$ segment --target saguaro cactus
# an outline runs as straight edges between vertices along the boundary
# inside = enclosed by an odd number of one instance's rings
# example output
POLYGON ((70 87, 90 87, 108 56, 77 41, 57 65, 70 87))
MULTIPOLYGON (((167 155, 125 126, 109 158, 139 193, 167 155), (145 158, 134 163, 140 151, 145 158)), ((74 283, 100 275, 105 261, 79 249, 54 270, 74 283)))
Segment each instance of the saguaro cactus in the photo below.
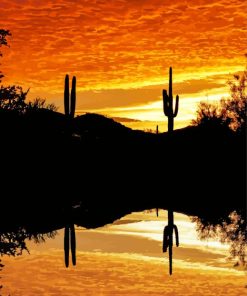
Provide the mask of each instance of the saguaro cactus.
MULTIPOLYGON (((178 94, 176 97, 175 108, 173 111, 173 103, 172 82, 172 67, 170 67, 169 72, 169 94, 167 94, 167 90, 163 90, 163 103, 164 113, 168 118, 168 133, 172 133, 173 132, 174 124, 174 119, 177 115, 178 114, 179 102, 179 98, 178 94)), ((169 270, 170 276, 172 273, 172 257, 173 237, 173 230, 175 231, 176 245, 178 248, 179 244, 178 230, 176 225, 174 225, 174 215, 173 210, 172 208, 168 208, 168 224, 169 225, 164 228, 163 239, 163 252, 166 252, 168 247, 169 251, 169 270)))
POLYGON ((168 210, 168 227, 167 225, 164 229, 163 238, 163 252, 167 252, 167 247, 169 250, 169 270, 170 276, 172 273, 172 256, 173 238, 173 229, 175 233, 175 237, 176 245, 178 248, 179 244, 178 230, 176 225, 174 225, 174 215, 172 210, 168 210))
POLYGON ((75 265, 76 265, 76 243, 75 228, 73 223, 72 223, 65 226, 64 237, 64 252, 65 266, 68 267, 69 265, 69 250, 71 247, 72 264, 75 265))
MULTIPOLYGON (((156 129, 156 135, 160 134, 159 133, 159 127, 157 124, 156 129)), ((156 215, 158 218, 159 214, 159 208, 156 208, 156 215)))
POLYGON ((69 242, 70 232, 70 228, 67 226, 65 226, 64 237, 64 252, 65 266, 68 267, 69 265, 69 246, 70 246, 69 242))
POLYGON ((75 113, 76 99, 76 78, 77 77, 73 76, 72 81, 71 95, 70 97, 69 90, 69 76, 68 73, 65 77, 64 97, 64 109, 65 115, 71 118, 74 118, 75 113))
MULTIPOLYGON (((64 239, 64 250, 65 266, 68 267, 69 265, 69 249, 71 248, 72 261, 73 265, 76 265, 76 243, 75 228, 73 223, 69 223, 65 226, 64 239)), ((73 119, 75 114, 76 98, 76 78, 77 77, 73 76, 72 81, 71 95, 70 96, 69 89, 69 75, 65 76, 64 98, 64 110, 65 114, 69 119, 73 119)), ((71 136, 71 132, 72 130, 70 124, 71 122, 69 121, 68 133, 70 137, 71 136)), ((68 207, 68 211, 69 211, 70 211, 69 204, 68 207)), ((71 216, 69 212, 66 215, 71 216)))
POLYGON ((74 265, 76 265, 76 242, 75 229, 74 224, 71 224, 70 227, 70 233, 71 243, 71 247, 72 263, 74 265))
POLYGON ((173 102, 172 83, 172 67, 170 67, 169 74, 169 94, 167 94, 167 90, 163 90, 163 107, 165 116, 169 117, 168 118, 168 131, 169 133, 173 131, 174 125, 174 119, 177 115, 178 114, 179 102, 179 96, 177 95, 176 97, 175 110, 173 110, 173 102))

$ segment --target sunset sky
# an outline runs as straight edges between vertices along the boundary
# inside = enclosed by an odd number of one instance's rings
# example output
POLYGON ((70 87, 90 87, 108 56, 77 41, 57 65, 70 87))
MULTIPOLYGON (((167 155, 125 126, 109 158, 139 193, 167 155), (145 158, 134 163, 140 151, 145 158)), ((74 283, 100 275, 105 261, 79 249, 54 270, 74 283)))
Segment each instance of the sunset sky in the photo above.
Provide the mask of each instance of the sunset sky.
POLYGON ((188 1, 148 0, 57 0, 53 1, 31 0, 1 0, 0 5, 1 28, 11 30, 12 36, 9 40, 10 48, 4 48, 1 68, 5 76, 3 84, 17 84, 30 89, 29 98, 41 97, 59 106, 59 111, 63 113, 63 87, 65 74, 76 75, 78 83, 77 92, 77 114, 85 112, 98 112, 112 116, 132 118, 146 121, 139 124, 139 128, 155 128, 155 122, 161 122, 160 129, 166 129, 165 119, 162 109, 161 93, 163 88, 167 88, 169 65, 174 69, 174 95, 179 94, 181 99, 179 113, 174 127, 186 126, 195 115, 196 105, 200 100, 216 100, 227 94, 226 81, 236 72, 244 70, 247 35, 246 30, 246 2, 241 0, 192 0, 188 1))

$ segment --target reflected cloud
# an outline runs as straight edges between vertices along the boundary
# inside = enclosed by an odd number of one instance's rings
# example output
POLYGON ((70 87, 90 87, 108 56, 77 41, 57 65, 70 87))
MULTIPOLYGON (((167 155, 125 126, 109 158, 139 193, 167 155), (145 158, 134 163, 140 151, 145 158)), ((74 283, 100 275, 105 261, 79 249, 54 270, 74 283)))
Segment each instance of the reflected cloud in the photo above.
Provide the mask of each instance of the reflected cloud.
POLYGON ((194 296, 200 293, 203 295, 218 295, 223 294, 229 296, 244 295, 245 290, 244 285, 245 283, 243 275, 237 273, 233 274, 220 268, 216 269, 212 268, 201 270, 200 265, 188 263, 180 266, 178 260, 175 261, 176 271, 172 277, 166 274, 166 268, 168 263, 166 259, 153 258, 152 260, 146 256, 123 254, 83 253, 78 252, 78 264, 76 268, 65 269, 62 264, 60 259, 63 253, 59 251, 54 251, 49 255, 40 254, 37 258, 31 255, 28 259, 23 257, 16 260, 8 261, 3 279, 4 287, 2 292, 6 294, 31 296, 32 295, 115 295, 124 294, 133 296, 140 295, 189 295, 194 296), (30 286, 30 278, 33 279, 30 286))
POLYGON ((182 246, 174 249, 174 267, 175 271, 172 277, 167 274, 168 258, 161 253, 161 242, 146 234, 158 233, 160 227, 161 232, 167 217, 167 211, 159 210, 160 216, 156 217, 155 211, 150 211, 133 213, 118 220, 113 224, 94 230, 88 230, 80 228, 76 228, 77 242, 77 266, 66 269, 63 260, 63 229, 58 232, 55 240, 47 240, 45 244, 36 244, 29 242, 30 255, 25 255, 15 258, 4 257, 5 266, 2 275, 3 290, 1 292, 5 295, 73 295, 117 295, 124 294, 133 296, 146 295, 186 295, 197 296, 199 292, 203 295, 217 295, 223 294, 229 296, 244 295, 245 289, 245 281, 244 272, 232 269, 224 260, 224 254, 210 252, 207 248, 195 248, 193 244, 194 234, 192 224, 187 216, 175 212, 175 219, 180 232, 182 246), (182 241, 190 236, 193 240, 187 245, 182 241))

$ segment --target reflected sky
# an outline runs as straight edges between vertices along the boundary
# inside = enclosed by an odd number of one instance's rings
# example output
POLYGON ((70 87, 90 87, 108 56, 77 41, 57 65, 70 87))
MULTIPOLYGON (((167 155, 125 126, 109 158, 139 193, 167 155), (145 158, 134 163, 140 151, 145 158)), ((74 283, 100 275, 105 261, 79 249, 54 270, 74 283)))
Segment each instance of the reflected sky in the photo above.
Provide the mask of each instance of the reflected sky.
POLYGON ((156 217, 155 211, 142 213, 134 213, 125 217, 111 225, 92 230, 88 230, 80 228, 76 228, 77 242, 77 266, 70 266, 67 270, 64 266, 63 255, 63 229, 59 231, 55 239, 49 239, 46 243, 40 244, 29 243, 31 254, 13 258, 3 257, 5 265, 2 275, 3 292, 13 295, 148 295, 221 295, 244 295, 245 276, 244 272, 232 267, 233 263, 226 260, 227 254, 227 246, 223 246, 216 242, 199 242, 195 232, 195 225, 191 223, 188 217, 180 214, 175 214, 175 222, 179 229, 181 245, 179 248, 174 247, 174 272, 173 276, 168 276, 168 255, 161 252, 161 236, 167 215, 166 211, 160 211, 160 217, 156 217))

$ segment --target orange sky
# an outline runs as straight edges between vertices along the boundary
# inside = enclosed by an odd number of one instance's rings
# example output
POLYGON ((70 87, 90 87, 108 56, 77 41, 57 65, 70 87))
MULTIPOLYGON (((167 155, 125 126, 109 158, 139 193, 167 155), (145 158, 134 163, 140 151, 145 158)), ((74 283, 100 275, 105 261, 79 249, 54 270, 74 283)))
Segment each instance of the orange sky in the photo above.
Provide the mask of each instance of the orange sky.
POLYGON ((245 62, 244 57, 246 45, 246 3, 241 0, 193 0, 187 1, 141 0, 59 0, 55 1, 25 0, 1 0, 0 5, 1 28, 11 30, 12 36, 9 41, 11 47, 3 49, 2 70, 5 75, 4 84, 18 84, 26 88, 31 88, 29 98, 40 96, 59 106, 59 111, 63 112, 63 82, 65 74, 76 75, 78 80, 78 89, 77 112, 94 111, 114 116, 120 116, 152 121, 166 121, 162 109, 161 96, 162 88, 167 88, 169 65, 174 68, 174 92, 179 94, 181 98, 179 114, 176 120, 177 127, 188 124, 194 114, 198 100, 217 99, 227 93, 226 82, 234 72, 243 70, 245 62))

